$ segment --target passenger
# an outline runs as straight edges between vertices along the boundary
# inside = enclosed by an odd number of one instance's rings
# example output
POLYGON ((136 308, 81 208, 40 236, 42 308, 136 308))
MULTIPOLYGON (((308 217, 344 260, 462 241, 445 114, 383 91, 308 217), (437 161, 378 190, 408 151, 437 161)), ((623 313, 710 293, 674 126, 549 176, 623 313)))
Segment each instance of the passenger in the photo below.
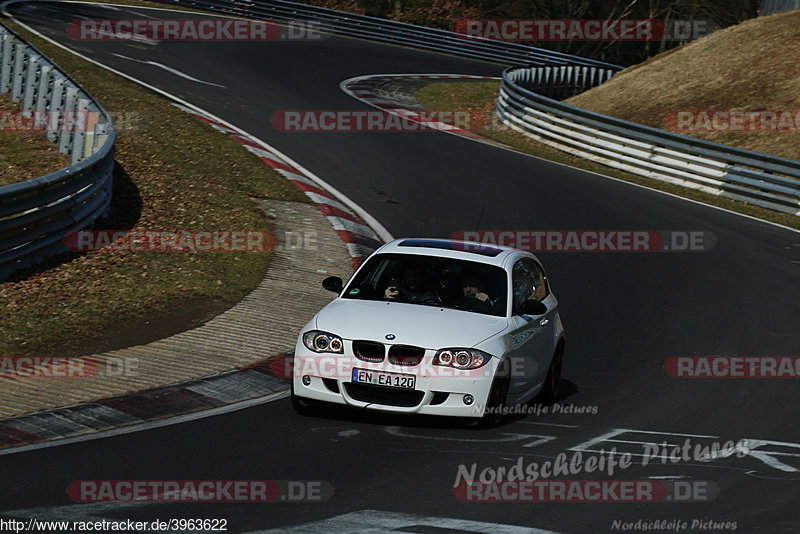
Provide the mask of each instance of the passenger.
POLYGON ((425 272, 421 266, 413 265, 409 265, 404 268, 399 282, 395 281, 390 282, 389 286, 384 290, 384 297, 388 299, 395 300, 417 302, 442 302, 436 292, 430 290, 426 287, 425 272))

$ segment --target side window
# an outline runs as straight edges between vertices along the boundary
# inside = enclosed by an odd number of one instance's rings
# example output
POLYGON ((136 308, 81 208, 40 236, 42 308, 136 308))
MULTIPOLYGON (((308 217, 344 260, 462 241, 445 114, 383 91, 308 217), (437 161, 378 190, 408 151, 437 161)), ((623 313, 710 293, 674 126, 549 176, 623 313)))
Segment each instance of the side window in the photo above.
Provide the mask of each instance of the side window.
POLYGON ((534 297, 537 300, 544 300, 549 294, 548 283, 547 285, 546 277, 542 269, 534 262, 530 260, 525 260, 529 263, 536 274, 536 279, 534 297))
POLYGON ((546 281, 543 272, 534 261, 527 259, 517 260, 513 268, 512 276, 514 308, 519 307, 525 300, 543 300, 548 294, 546 281))

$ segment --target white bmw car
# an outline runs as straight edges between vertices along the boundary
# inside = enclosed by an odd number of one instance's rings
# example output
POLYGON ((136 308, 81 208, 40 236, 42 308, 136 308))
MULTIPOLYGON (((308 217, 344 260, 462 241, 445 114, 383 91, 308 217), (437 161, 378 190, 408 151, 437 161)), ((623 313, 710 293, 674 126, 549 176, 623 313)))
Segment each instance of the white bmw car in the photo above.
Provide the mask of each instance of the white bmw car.
POLYGON ((482 422, 497 423, 504 414, 539 395, 545 400, 554 400, 558 392, 564 348, 564 332, 556 301, 540 262, 533 254, 515 249, 447 240, 425 239, 399 239, 382 246, 363 263, 345 286, 338 276, 325 279, 322 285, 339 296, 317 313, 302 330, 297 340, 291 385, 293 406, 299 413, 307 413, 320 403, 330 403, 372 410, 475 418, 482 422))

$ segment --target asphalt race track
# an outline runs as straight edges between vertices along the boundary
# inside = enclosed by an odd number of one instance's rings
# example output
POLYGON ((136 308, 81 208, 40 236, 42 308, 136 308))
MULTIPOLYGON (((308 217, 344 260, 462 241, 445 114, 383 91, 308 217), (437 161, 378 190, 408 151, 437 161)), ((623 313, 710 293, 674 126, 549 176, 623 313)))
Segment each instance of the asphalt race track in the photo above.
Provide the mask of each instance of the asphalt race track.
POLYGON ((79 17, 107 19, 171 16, 164 11, 69 4, 13 4, 8 10, 20 20, 77 51, 193 103, 272 144, 354 200, 396 236, 449 236, 457 230, 496 229, 678 230, 711 232, 717 245, 705 252, 616 253, 540 253, 560 303, 567 334, 562 405, 590 409, 585 414, 549 413, 519 417, 495 429, 477 430, 442 421, 334 411, 317 417, 296 416, 286 398, 254 408, 155 430, 0 457, 0 516, 85 519, 225 518, 231 533, 283 529, 330 531, 488 532, 487 523, 495 523, 493 532, 527 532, 523 527, 561 532, 610 532, 615 521, 663 520, 737 522, 736 532, 799 532, 797 499, 800 482, 800 430, 796 379, 673 379, 662 368, 667 357, 701 355, 800 356, 800 236, 796 232, 564 166, 441 133, 282 133, 270 127, 269 118, 278 110, 369 108, 340 90, 340 82, 353 76, 384 73, 447 73, 498 76, 502 66, 340 37, 314 41, 234 42, 163 42, 153 45, 124 42, 78 42, 66 35, 66 22, 79 17), (639 461, 611 478, 708 481, 720 494, 709 502, 609 503, 470 503, 457 500, 452 491, 459 465, 511 466, 519 459, 538 463, 577 448, 642 450, 642 442, 681 444, 687 439, 702 443, 748 440, 760 454, 667 464, 639 461), (64 493, 71 480, 169 480, 226 479, 322 480, 334 486, 334 496, 325 502, 76 504, 64 493), (206 83, 196 82, 142 61, 157 62, 206 83))

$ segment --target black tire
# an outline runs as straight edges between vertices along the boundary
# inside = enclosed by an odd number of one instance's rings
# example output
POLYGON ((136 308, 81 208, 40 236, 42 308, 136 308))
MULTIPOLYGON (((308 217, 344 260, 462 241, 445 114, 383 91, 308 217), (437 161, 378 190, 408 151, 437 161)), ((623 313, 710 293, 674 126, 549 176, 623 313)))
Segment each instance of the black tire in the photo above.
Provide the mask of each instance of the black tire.
POLYGON ((505 417, 503 410, 506 406, 507 395, 510 383, 509 369, 510 369, 509 361, 505 360, 501 364, 496 374, 487 400, 484 414, 477 422, 476 426, 480 428, 490 428, 500 425, 505 417))
POLYGON ((296 396, 294 392, 294 378, 290 378, 290 393, 292 406, 296 413, 306 416, 314 415, 317 411, 319 407, 316 401, 296 396))
POLYGON ((539 395, 540 400, 547 403, 551 403, 557 400, 559 391, 560 390, 564 348, 563 343, 559 343, 557 347, 547 373, 544 386, 539 395))

